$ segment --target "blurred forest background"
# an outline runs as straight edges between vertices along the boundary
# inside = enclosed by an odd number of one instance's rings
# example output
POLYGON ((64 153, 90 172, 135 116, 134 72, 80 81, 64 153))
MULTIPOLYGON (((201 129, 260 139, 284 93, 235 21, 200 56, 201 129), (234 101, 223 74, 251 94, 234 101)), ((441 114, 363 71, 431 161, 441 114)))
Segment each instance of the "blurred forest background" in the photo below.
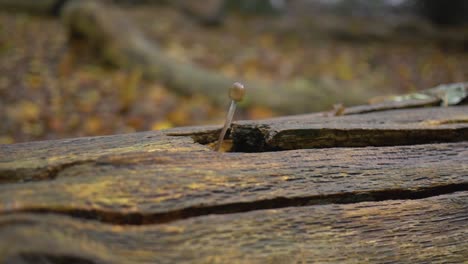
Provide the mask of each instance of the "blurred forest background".
POLYGON ((222 124, 227 107, 227 90, 233 81, 243 81, 247 89, 248 97, 235 119, 256 119, 288 114, 330 110, 335 103, 342 103, 346 106, 365 103, 374 96, 407 93, 430 88, 442 83, 468 81, 468 1, 404 0, 211 0, 204 1, 123 0, 0 0, 0 144, 70 137, 111 134, 160 129, 189 125, 222 124))

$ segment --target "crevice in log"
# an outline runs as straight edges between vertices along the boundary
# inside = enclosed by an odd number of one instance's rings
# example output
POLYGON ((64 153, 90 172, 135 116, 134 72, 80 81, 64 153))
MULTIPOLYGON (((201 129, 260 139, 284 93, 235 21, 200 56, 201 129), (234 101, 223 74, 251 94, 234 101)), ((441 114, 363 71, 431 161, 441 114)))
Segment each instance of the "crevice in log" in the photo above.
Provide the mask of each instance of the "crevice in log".
MULTIPOLYGON (((391 110, 394 104, 382 104, 378 107, 374 106, 363 106, 346 109, 339 116, 329 112, 282 117, 267 120, 251 121, 240 121, 233 123, 225 140, 232 140, 232 147, 227 151, 232 152, 269 152, 302 149, 348 147, 377 147, 459 142, 468 141, 468 117, 464 106, 444 108, 435 107, 431 108, 425 107, 409 112, 399 108, 391 110)), ((197 143, 210 146, 217 141, 219 134, 219 129, 206 129, 199 131, 194 130, 184 133, 167 133, 172 136, 189 136, 197 143)))
POLYGON ((257 152, 276 151, 283 150, 272 146, 268 144, 268 139, 270 136, 270 127, 266 125, 261 126, 235 126, 232 130, 233 145, 232 152, 257 152))
MULTIPOLYGON (((219 136, 221 131, 221 129, 216 129, 218 130, 203 131, 205 132, 199 133, 182 134, 174 135, 175 136, 190 136, 194 141, 195 142, 200 144, 205 145, 217 142, 219 136)), ((229 128, 226 132, 225 139, 230 139, 231 128, 229 128)), ((173 134, 169 134, 167 135, 171 135, 173 134)))
POLYGON ((33 264, 37 263, 60 264, 72 263, 79 264, 91 264, 106 263, 100 261, 98 262, 91 260, 85 258, 81 256, 61 255, 52 254, 43 252, 30 252, 26 253, 22 253, 15 255, 6 257, 6 263, 18 263, 29 264, 29 263, 33 264))
POLYGON ((267 129, 260 129, 256 126, 238 126, 233 128, 232 136, 233 142, 232 152, 256 152, 279 151, 301 149, 323 148, 344 147, 367 147, 371 146, 376 147, 442 143, 455 142, 459 142, 468 140, 468 128, 452 129, 362 129, 334 129, 330 128, 314 129, 295 129, 282 131, 274 134, 267 129))
POLYGON ((47 166, 43 168, 30 168, 20 169, 4 170, 0 171, 0 184, 22 183, 29 182, 50 180, 54 180, 57 176, 65 170, 75 166, 94 163, 96 161, 90 160, 80 160, 71 162, 57 165, 53 166, 47 166))
MULTIPOLYGON (((316 129, 299 129, 282 131, 281 133, 272 132, 267 125, 234 125, 225 139, 234 141, 230 152, 239 152, 252 153, 282 151, 301 149, 345 147, 378 147, 412 145, 457 142, 468 141, 468 128, 450 129, 361 129, 332 129, 328 128, 316 129)), ((186 134, 182 136, 190 136, 197 143, 204 145, 209 145, 215 143, 219 134, 218 129, 202 133, 186 134)), ((467 120, 443 121, 427 121, 433 125, 457 124, 466 123, 467 120)))
POLYGON ((340 193, 328 195, 319 195, 300 197, 280 197, 255 201, 203 206, 203 205, 190 207, 177 210, 159 213, 125 212, 78 208, 51 208, 43 207, 25 208, 2 212, 3 215, 19 213, 56 214, 66 215, 78 218, 99 221, 104 223, 120 225, 145 225, 166 223, 185 219, 213 214, 229 214, 256 211, 256 210, 275 209, 290 207, 296 207, 333 204, 349 204, 365 202, 381 202, 391 200, 414 200, 421 199, 463 191, 468 191, 468 182, 461 183, 441 185, 429 187, 412 189, 394 189, 380 190, 365 192, 356 192, 340 193))

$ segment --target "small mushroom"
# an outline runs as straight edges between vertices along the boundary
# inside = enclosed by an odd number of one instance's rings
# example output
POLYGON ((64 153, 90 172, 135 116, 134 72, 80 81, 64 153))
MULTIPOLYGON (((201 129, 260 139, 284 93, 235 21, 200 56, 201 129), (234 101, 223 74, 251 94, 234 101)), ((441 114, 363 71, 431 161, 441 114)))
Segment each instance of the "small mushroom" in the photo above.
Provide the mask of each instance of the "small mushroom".
POLYGON ((222 144, 223 141, 228 128, 230 127, 236 108, 236 103, 242 101, 243 98, 245 94, 245 90, 244 85, 238 82, 236 82, 230 87, 229 92, 229 96, 231 100, 230 106, 226 116, 224 126, 220 134, 217 145, 216 150, 220 152, 222 144))

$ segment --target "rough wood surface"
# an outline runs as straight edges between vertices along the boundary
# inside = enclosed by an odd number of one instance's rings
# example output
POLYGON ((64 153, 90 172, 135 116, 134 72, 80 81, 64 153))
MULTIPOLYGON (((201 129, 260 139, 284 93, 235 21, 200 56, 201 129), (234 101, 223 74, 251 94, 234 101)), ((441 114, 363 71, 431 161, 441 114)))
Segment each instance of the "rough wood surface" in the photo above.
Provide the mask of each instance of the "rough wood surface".
POLYGON ((233 125, 230 137, 234 142, 234 147, 249 134, 260 130, 272 136, 273 141, 295 149, 286 151, 262 152, 269 149, 260 141, 251 144, 257 153, 233 152, 223 153, 215 152, 207 145, 219 132, 219 126, 183 128, 154 132, 27 143, 0 146, 0 262, 12 263, 65 262, 97 263, 212 262, 216 263, 237 262, 280 263, 311 260, 319 262, 359 262, 456 263, 467 259, 468 239, 468 169, 467 106, 428 108, 374 112, 356 115, 335 116, 319 114, 287 117, 261 121, 241 121, 233 125), (325 133, 349 133, 354 136, 330 144, 313 131, 333 131, 325 133), (354 139, 361 147, 335 147, 354 139), (409 136, 418 146, 402 140, 409 136))
POLYGON ((385 111, 356 115, 342 116, 304 115, 251 122, 239 122, 233 126, 231 134, 234 141, 234 151, 253 152, 275 150, 285 150, 306 148, 337 147, 385 146, 394 145, 404 145, 426 143, 463 141, 468 140, 468 106, 457 106, 459 107, 435 108, 422 108, 409 111, 405 110, 385 111))
POLYGON ((426 192, 443 192, 465 188, 467 184, 468 164, 468 143, 425 145, 407 147, 307 150, 250 154, 245 153, 219 154, 210 150, 185 152, 181 151, 172 151, 139 152, 105 155, 95 161, 66 167, 55 173, 51 177, 24 184, 0 184, 0 212, 24 211, 35 212, 53 212, 81 216, 112 223, 134 224, 163 222, 202 214, 244 211, 260 208, 270 208, 284 204, 323 203, 329 200, 340 203, 391 198, 396 199, 405 196, 422 195, 426 192))
POLYGON ((52 263, 65 263, 78 260, 82 263, 287 263, 462 263, 468 258, 468 191, 418 200, 401 200, 340 205, 336 204, 263 210, 248 213, 206 216, 160 225, 146 225, 137 227, 109 225, 93 221, 81 221, 75 218, 53 215, 16 214, 0 217, 0 260, 12 263, 35 263, 39 260, 48 260, 52 263))

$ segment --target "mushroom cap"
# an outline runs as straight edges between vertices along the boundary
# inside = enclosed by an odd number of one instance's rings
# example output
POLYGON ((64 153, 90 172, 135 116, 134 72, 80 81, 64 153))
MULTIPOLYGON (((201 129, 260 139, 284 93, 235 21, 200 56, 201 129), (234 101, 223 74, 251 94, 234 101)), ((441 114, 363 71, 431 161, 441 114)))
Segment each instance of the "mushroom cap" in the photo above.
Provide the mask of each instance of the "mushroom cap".
POLYGON ((229 92, 229 97, 236 102, 241 102, 245 94, 245 89, 244 85, 238 82, 236 82, 230 87, 229 92))

